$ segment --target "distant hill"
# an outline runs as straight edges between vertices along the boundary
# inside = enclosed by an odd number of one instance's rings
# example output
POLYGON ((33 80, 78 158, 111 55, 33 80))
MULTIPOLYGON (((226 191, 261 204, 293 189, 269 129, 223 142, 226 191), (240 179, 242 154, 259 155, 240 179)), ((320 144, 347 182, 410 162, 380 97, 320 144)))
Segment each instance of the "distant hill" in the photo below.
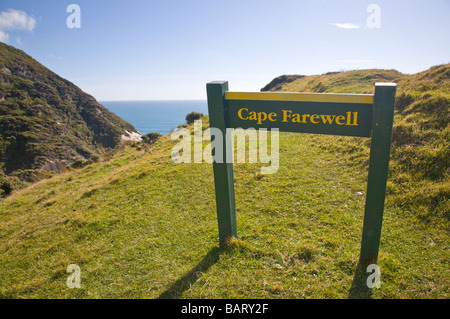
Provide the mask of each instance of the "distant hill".
POLYGON ((313 92, 320 93, 324 92, 343 93, 357 93, 366 94, 373 93, 373 84, 376 82, 395 82, 405 75, 395 70, 364 69, 366 70, 357 70, 341 72, 330 72, 320 75, 311 75, 307 76, 301 75, 284 75, 277 77, 264 87, 260 91, 273 91, 296 92, 313 92))
POLYGON ((67 80, 62 78, 42 65, 24 52, 6 44, 0 42, 0 171, 7 174, 30 169, 40 169, 58 171, 63 165, 68 164, 78 159, 89 159, 117 146, 123 137, 127 138, 132 133, 138 132, 133 126, 117 116, 98 103, 95 99, 67 80))

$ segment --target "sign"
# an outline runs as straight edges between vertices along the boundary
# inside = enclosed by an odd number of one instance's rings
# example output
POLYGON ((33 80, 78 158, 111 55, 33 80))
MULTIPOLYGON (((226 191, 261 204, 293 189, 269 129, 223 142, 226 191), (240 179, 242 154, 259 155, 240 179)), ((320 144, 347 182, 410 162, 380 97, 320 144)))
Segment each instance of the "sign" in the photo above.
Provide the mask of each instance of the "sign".
POLYGON ((329 95, 297 93, 256 93, 250 94, 234 92, 226 92, 225 97, 228 108, 228 126, 234 128, 277 128, 281 131, 341 135, 369 137, 371 133, 373 96, 363 95, 327 94, 329 95))
MULTIPOLYGON (((207 86, 207 93, 210 127, 220 129, 225 136, 226 128, 247 128, 266 129, 277 128, 281 131, 363 137, 371 138, 369 170, 360 257, 361 261, 372 263, 377 261, 380 240, 391 142, 396 83, 375 83, 375 94, 294 93, 262 92, 228 92, 228 82, 209 82, 207 86)), ((224 245, 230 237, 237 237, 234 191, 233 170, 232 163, 214 161, 213 166, 220 245, 224 245)), ((230 150, 230 141, 226 140, 223 146, 224 158, 228 158, 226 152, 230 150)))

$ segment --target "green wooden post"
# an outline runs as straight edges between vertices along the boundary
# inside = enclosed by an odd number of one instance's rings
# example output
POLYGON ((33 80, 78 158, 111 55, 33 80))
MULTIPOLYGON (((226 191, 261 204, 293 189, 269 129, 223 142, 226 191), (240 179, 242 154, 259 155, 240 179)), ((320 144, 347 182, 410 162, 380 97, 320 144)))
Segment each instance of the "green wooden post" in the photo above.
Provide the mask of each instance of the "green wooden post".
POLYGON ((390 153, 395 97, 396 87, 396 83, 375 83, 375 89, 373 111, 373 118, 368 179, 363 228, 360 257, 361 262, 369 264, 377 262, 381 234, 381 230, 385 198, 390 153))
POLYGON ((237 237, 237 233, 235 209, 233 169, 233 163, 226 163, 227 155, 227 150, 231 150, 231 139, 226 138, 227 118, 224 95, 228 88, 228 82, 223 82, 213 82, 207 83, 207 92, 208 108, 210 123, 210 127, 220 129, 224 143, 223 142, 222 158, 217 158, 213 153, 213 165, 215 189, 219 234, 219 243, 222 247, 230 237, 237 237))

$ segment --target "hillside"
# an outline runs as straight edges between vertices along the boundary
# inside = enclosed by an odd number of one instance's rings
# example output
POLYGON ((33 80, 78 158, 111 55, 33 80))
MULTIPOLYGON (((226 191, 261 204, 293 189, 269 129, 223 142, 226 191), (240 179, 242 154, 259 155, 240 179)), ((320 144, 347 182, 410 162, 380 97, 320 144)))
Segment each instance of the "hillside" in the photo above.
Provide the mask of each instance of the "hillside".
POLYGON ((312 75, 308 76, 300 75, 283 75, 276 78, 260 90, 264 91, 305 92, 310 92, 323 93, 327 92, 342 93, 352 93, 369 94, 373 93, 373 86, 375 82, 396 82, 405 75, 395 70, 366 69, 368 70, 358 70, 342 72, 331 72, 321 75, 312 75))
MULTIPOLYGON (((402 75, 395 79, 399 85, 394 148, 389 179, 378 264, 381 269, 381 288, 369 290, 360 276, 366 270, 358 268, 364 206, 368 163, 368 139, 321 135, 280 133, 280 167, 276 174, 263 176, 259 174, 261 164, 234 164, 238 238, 219 250, 212 164, 206 163, 174 164, 170 155, 175 142, 167 135, 145 149, 139 144, 129 146, 101 161, 45 179, 0 201, 0 296, 4 298, 349 298, 448 298, 450 294, 448 180, 448 120, 434 117, 434 112, 441 112, 448 100, 448 64, 414 75, 402 75), (81 289, 69 289, 66 283, 69 264, 77 264, 81 270, 81 289), (428 82, 431 90, 420 91, 428 82)), ((347 85, 370 91, 374 83, 357 83, 348 79, 347 85)), ((315 77, 325 85, 337 73, 315 77)), ((306 76, 287 83, 294 90, 296 81, 308 81, 306 76)), ((383 74, 383 70, 361 71, 366 76, 373 72, 383 74)), ((203 128, 208 127, 208 117, 203 117, 203 128)), ((336 83, 330 90, 342 91, 336 83)), ((386 71, 396 77, 396 72, 386 71)))
MULTIPOLYGON (((448 223, 450 219, 450 205, 448 200, 450 196, 449 172, 450 162, 450 64, 445 64, 432 67, 425 71, 416 74, 408 75, 402 74, 394 70, 381 70, 377 69, 340 72, 330 72, 322 75, 306 76, 308 77, 291 75, 287 81, 276 81, 277 85, 263 88, 262 90, 296 92, 373 93, 373 87, 375 82, 397 82, 397 88, 388 189, 395 197, 399 204, 406 206, 417 205, 421 207, 423 218, 429 220, 437 216, 440 222, 448 223)), ((336 145, 326 143, 319 146, 330 149, 338 149, 342 152, 352 152, 354 157, 360 157, 364 164, 369 146, 369 141, 354 138, 347 142, 336 145)))
POLYGON ((6 44, 0 43, 0 170, 7 174, 15 173, 21 176, 27 175, 23 170, 43 169, 47 171, 60 171, 62 166, 69 164, 78 159, 90 159, 116 147, 120 142, 122 135, 129 136, 127 132, 136 132, 134 127, 106 109, 91 96, 85 93, 72 83, 62 78, 42 65, 24 52, 6 44))

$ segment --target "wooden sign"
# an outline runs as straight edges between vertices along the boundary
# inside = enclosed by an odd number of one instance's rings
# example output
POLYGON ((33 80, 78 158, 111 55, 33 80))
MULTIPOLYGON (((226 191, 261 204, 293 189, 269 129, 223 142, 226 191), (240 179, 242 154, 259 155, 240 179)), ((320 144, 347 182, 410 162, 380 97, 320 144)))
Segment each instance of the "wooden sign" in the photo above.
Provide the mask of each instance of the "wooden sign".
POLYGON ((228 125, 232 128, 262 128, 277 128, 281 131, 340 135, 369 137, 371 130, 373 97, 369 95, 361 95, 331 94, 327 95, 298 93, 256 93, 250 94, 234 92, 226 92, 225 97, 228 108, 228 125), (336 99, 341 102, 331 102, 336 99))
MULTIPOLYGON (((267 129, 276 128, 280 131, 364 137, 371 137, 371 142, 367 191, 360 256, 360 260, 366 262, 376 262, 378 255, 384 206, 392 130, 396 85, 395 83, 375 83, 375 94, 292 93, 264 92, 228 92, 228 82, 209 82, 207 86, 208 109, 211 127, 220 129, 224 137, 228 128, 244 128, 267 129)), ((226 139, 223 145, 223 161, 213 161, 214 176, 220 245, 225 244, 229 237, 237 237, 234 191, 233 166, 225 160, 230 149, 230 140, 226 139)))

